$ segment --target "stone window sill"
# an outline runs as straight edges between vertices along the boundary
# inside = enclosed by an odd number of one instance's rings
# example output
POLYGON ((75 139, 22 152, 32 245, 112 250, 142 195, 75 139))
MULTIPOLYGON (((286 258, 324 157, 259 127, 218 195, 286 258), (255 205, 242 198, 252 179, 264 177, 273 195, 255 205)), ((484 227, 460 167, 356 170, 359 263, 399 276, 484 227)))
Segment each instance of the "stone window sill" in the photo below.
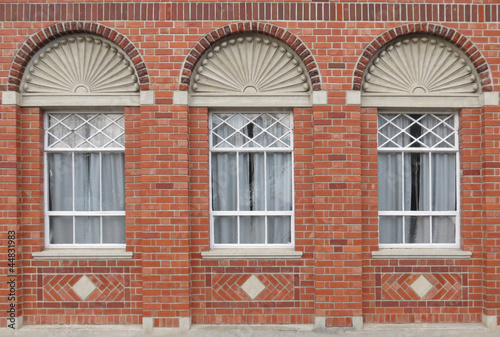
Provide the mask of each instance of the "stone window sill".
POLYGON ((381 249, 378 251, 372 251, 372 258, 377 259, 467 259, 471 258, 472 252, 468 251, 464 251, 459 249, 430 249, 422 248, 416 249, 412 248, 404 249, 396 249, 381 249))
POLYGON ((218 249, 214 249, 207 251, 201 253, 203 259, 301 259, 303 252, 288 248, 252 248, 244 249, 220 248, 218 249))
POLYGON ((47 249, 40 252, 36 252, 32 253, 33 259, 38 260, 125 260, 133 258, 133 252, 125 251, 125 249, 47 249))

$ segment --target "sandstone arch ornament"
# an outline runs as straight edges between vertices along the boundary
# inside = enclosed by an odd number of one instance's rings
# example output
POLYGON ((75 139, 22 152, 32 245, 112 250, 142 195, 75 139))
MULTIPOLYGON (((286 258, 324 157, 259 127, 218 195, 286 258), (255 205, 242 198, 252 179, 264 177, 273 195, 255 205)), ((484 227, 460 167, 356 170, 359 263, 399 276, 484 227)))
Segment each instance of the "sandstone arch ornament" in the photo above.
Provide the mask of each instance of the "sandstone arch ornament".
POLYGON ((193 72, 190 90, 190 106, 229 106, 233 105, 244 106, 309 106, 311 102, 312 85, 307 71, 301 59, 289 46, 274 38, 258 34, 251 34, 247 33, 230 36, 215 43, 203 56, 196 65, 193 72))
POLYGON ((130 104, 139 98, 140 85, 136 71, 128 56, 117 46, 111 42, 96 36, 86 35, 76 35, 60 38, 48 44, 32 58, 26 69, 21 84, 21 92, 24 106, 57 105, 115 105, 130 104))
POLYGON ((420 106, 441 106, 445 107, 464 106, 474 106, 480 104, 481 88, 480 78, 475 68, 465 53, 452 44, 438 37, 422 35, 413 35, 394 40, 382 47, 370 62, 364 74, 361 93, 362 97, 362 105, 369 106, 420 106))

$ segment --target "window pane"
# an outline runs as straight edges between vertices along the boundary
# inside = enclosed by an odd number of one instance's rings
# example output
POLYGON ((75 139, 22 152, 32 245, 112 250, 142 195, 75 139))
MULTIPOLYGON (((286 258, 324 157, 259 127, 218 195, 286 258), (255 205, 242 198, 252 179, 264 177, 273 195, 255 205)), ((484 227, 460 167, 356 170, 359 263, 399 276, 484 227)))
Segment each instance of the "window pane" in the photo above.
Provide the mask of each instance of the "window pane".
POLYGON ((456 217, 435 216, 433 218, 432 233, 432 237, 433 243, 455 243, 456 217))
POLYGON ((402 155, 399 153, 379 153, 378 160, 378 167, 379 205, 379 210, 384 211, 398 211, 402 210, 402 195, 403 191, 402 186, 402 155))
POLYGON ((454 127, 455 116, 452 114, 445 115, 427 114, 414 114, 410 115, 402 114, 397 115, 389 114, 379 114, 378 119, 378 144, 379 148, 409 148, 413 147, 432 148, 454 148, 456 145, 456 138, 457 132, 454 127))
POLYGON ((100 217, 96 216, 76 216, 75 219, 75 243, 84 244, 96 244, 100 243, 100 217))
POLYGON ((73 201, 72 158, 72 153, 52 153, 48 155, 48 169, 49 191, 49 211, 73 211, 73 201))
POLYGON ((405 147, 410 143, 410 138, 407 132, 406 133, 406 128, 410 125, 411 119, 404 115, 380 114, 378 116, 378 147, 400 148, 405 147))
POLYGON ((379 216, 379 239, 380 243, 386 243, 384 244, 395 243, 403 243, 403 218, 398 216, 379 216))
POLYGON ((240 218, 240 243, 245 244, 250 244, 265 243, 265 218, 262 216, 244 216, 240 218))
POLYGON ((266 186, 267 198, 267 211, 292 211, 292 170, 291 153, 268 153, 266 158, 267 172, 266 186))
POLYGON ((75 167, 75 176, 74 180, 75 196, 75 211, 100 211, 100 153, 74 153, 75 167))
POLYGON ((48 148, 104 148, 109 147, 124 148, 124 118, 123 114, 107 114, 94 113, 90 114, 48 114, 48 148))
POLYGON ((240 153, 239 158, 239 204, 240 210, 247 211, 265 211, 265 187, 264 183, 265 179, 264 162, 264 153, 240 153))
POLYGON ((411 216, 409 217, 405 217, 405 239, 406 243, 430 243, 430 218, 423 216, 411 216))
POLYGON ((124 166, 124 153, 102 153, 102 211, 125 211, 124 166))
POLYGON ((430 196, 429 163, 429 154, 423 153, 404 153, 404 184, 405 210, 412 211, 426 211, 430 210, 430 196))
POLYGON ((424 128, 424 132, 422 138, 423 142, 429 147, 447 148, 454 147, 455 143, 455 134, 453 122, 454 122, 454 115, 435 115, 429 114, 424 116, 421 120, 421 122, 424 128))
POLYGON ((106 243, 125 244, 125 217, 121 216, 102 216, 102 233, 103 237, 102 242, 106 243))
POLYGON ((52 244, 73 244, 73 216, 49 216, 49 242, 52 244))
POLYGON ((432 210, 437 211, 454 211, 457 209, 456 200, 456 153, 434 153, 432 157, 432 210))
POLYGON ((291 243, 291 218, 287 216, 270 216, 267 218, 268 238, 268 243, 273 244, 284 244, 291 243))
POLYGON ((236 153, 213 153, 211 164, 212 168, 211 172, 212 176, 212 206, 214 211, 230 211, 237 210, 237 182, 236 178, 237 176, 236 171, 237 167, 236 162, 236 153))
POLYGON ((237 244, 237 216, 214 216, 214 243, 219 244, 237 244))

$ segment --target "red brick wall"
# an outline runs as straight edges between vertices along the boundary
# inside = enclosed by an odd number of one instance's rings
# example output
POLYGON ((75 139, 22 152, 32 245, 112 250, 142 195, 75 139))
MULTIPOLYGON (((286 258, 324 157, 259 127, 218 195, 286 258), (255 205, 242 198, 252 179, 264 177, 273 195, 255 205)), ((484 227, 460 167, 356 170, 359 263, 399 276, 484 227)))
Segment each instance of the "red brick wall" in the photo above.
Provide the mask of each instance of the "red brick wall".
MULTIPOLYGON (((132 59, 143 89, 156 91, 155 104, 125 109, 127 134, 126 157, 127 250, 135 253, 132 261, 33 261, 31 253, 43 250, 43 127, 41 110, 0 106, 0 260, 7 261, 7 230, 15 230, 18 272, 17 315, 23 313, 26 324, 75 323, 108 324, 142 323, 142 317, 155 317, 155 327, 179 326, 179 317, 191 317, 194 324, 249 323, 282 324, 313 324, 315 317, 326 317, 326 326, 351 326, 351 316, 363 316, 366 322, 400 323, 407 322, 479 322, 482 314, 499 315, 500 305, 499 283, 500 147, 500 108, 464 109, 460 112, 461 212, 461 248, 473 252, 471 260, 373 260, 370 252, 378 250, 376 110, 346 105, 345 90, 358 90, 366 64, 380 46, 394 37, 417 31, 437 35, 457 44, 473 61, 481 78, 484 91, 499 91, 500 63, 499 3, 416 2, 411 4, 355 2, 305 3, 119 2, 0 3, 0 91, 18 91, 25 66, 37 51, 50 40, 62 35, 84 32, 103 36, 120 45, 132 59), (244 29, 276 36, 293 46, 306 63, 317 90, 328 90, 328 103, 307 109, 294 109, 295 157, 295 249, 304 252, 300 260, 202 260, 200 252, 209 250, 208 111, 173 104, 173 90, 187 90, 192 67, 211 41, 244 29), (273 288, 252 301, 233 290, 253 274, 273 288), (434 293, 420 301, 407 287, 410 281, 423 274, 440 290, 451 288, 456 291, 434 293), (102 285, 90 301, 80 301, 69 288, 83 274, 102 285)), ((1 267, 0 293, 6 294, 7 270, 1 267)), ((8 304, 0 300, 0 310, 5 313, 8 304)))

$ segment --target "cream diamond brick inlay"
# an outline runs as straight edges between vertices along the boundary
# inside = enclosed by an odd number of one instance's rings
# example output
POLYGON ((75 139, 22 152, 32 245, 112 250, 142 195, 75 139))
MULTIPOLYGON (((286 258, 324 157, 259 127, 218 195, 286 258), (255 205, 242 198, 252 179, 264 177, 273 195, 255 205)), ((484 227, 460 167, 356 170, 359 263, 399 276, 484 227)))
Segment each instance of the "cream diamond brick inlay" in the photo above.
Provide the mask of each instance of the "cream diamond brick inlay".
POLYGON ((75 293, 82 299, 80 300, 85 300, 97 287, 88 277, 84 275, 74 284, 72 288, 75 293))
POLYGON ((422 275, 416 279, 410 286, 413 291, 422 299, 434 286, 429 282, 425 276, 422 275))
POLYGON ((264 284, 254 275, 253 275, 247 279, 241 286, 241 288, 252 300, 256 298, 265 288, 264 284))

